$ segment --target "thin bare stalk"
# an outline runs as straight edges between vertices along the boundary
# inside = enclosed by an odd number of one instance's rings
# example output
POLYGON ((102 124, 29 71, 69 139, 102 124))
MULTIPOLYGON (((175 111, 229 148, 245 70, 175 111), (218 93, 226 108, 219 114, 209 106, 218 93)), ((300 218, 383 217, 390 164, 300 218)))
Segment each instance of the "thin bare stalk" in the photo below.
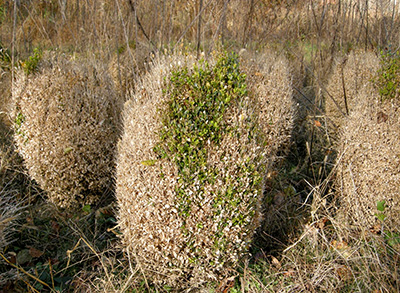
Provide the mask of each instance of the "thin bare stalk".
POLYGON ((254 12, 254 0, 251 0, 250 5, 249 11, 247 15, 245 24, 243 32, 243 47, 250 38, 249 34, 250 34, 252 24, 252 20, 254 12))
POLYGON ((196 48, 197 54, 197 58, 199 58, 200 52, 201 34, 201 23, 202 17, 201 17, 203 2, 203 0, 198 0, 200 1, 199 6, 199 16, 198 20, 197 37, 197 50, 196 48))
POLYGON ((218 36, 221 29, 221 41, 223 45, 224 43, 224 31, 226 20, 226 16, 227 6, 230 1, 231 0, 225 0, 222 12, 222 14, 220 17, 218 25, 216 30, 212 38, 212 42, 213 42, 209 49, 208 54, 210 53, 213 48, 213 47, 215 44, 216 39, 218 36))
MULTIPOLYGON (((14 66, 15 62, 15 51, 16 33, 16 28, 17 10, 17 2, 18 1, 14 0, 14 4, 13 19, 13 30, 12 47, 12 83, 13 84, 15 72, 14 66)), ((13 85, 11 85, 11 86, 12 87, 13 85)))
MULTIPOLYGON (((135 16, 136 23, 136 27, 138 27, 142 32, 146 39, 147 39, 154 49, 158 51, 158 49, 157 47, 149 37, 141 23, 137 14, 137 11, 135 3, 134 4, 133 0, 129 0, 129 2, 131 9, 135 16)), ((137 37, 136 35, 136 39, 137 41, 137 37)))
POLYGON ((346 58, 343 62, 342 66, 341 71, 343 94, 345 107, 346 113, 346 115, 349 115, 349 111, 347 99, 346 90, 344 75, 344 67, 346 62, 346 58))
MULTIPOLYGON (((129 38, 128 34, 126 30, 126 26, 124 22, 122 14, 119 3, 119 0, 116 0, 115 2, 118 10, 118 14, 121 20, 122 26, 127 48, 127 50, 132 60, 134 60, 134 57, 131 50, 129 43, 129 38)), ((118 60, 118 73, 121 85, 121 76, 120 72, 119 51, 117 56, 118 60)), ((136 71, 132 66, 132 70, 135 76, 136 76, 136 71)), ((131 4, 133 8, 134 9, 134 4, 130 1, 131 4)), ((134 11, 136 16, 136 10, 135 10, 134 11)), ((137 44, 136 42, 136 46, 137 48, 137 44)))
POLYGON ((183 38, 186 34, 189 29, 190 29, 200 16, 203 11, 204 10, 214 1, 210 0, 209 0, 205 6, 203 7, 192 21, 185 29, 178 39, 176 43, 173 48, 173 51, 175 51, 176 47, 179 45, 183 38))

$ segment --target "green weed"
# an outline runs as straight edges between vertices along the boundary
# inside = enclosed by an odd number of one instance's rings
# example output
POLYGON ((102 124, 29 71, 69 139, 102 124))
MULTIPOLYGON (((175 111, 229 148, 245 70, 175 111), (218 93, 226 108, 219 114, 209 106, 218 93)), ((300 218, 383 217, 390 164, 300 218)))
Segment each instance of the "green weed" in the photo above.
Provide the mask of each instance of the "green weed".
POLYGON ((390 50, 386 52, 381 51, 381 67, 378 71, 377 76, 373 80, 374 83, 378 90, 382 100, 389 99, 398 98, 400 94, 400 54, 399 50, 394 53, 393 54, 390 50))
POLYGON ((26 75, 29 75, 36 72, 38 68, 39 63, 42 59, 43 54, 41 49, 37 48, 35 48, 33 52, 33 55, 29 56, 28 59, 21 63, 21 65, 26 75))
POLYGON ((375 215, 381 224, 382 225, 382 229, 385 241, 389 246, 393 248, 396 246, 400 244, 400 234, 395 232, 389 231, 384 229, 384 222, 387 216, 385 213, 386 205, 385 199, 381 201, 377 201, 377 207, 378 213, 375 213, 375 215))
POLYGON ((11 62, 11 53, 9 49, 3 46, 1 42, 0 43, 0 61, 2 65, 4 63, 7 64, 11 62))

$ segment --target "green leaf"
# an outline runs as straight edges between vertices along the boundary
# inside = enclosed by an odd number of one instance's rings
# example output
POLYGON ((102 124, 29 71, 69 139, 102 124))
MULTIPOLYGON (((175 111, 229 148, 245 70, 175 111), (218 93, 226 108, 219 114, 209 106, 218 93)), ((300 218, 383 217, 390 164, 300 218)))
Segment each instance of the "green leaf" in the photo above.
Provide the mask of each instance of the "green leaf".
POLYGON ((392 247, 397 245, 400 244, 400 238, 398 234, 396 233, 392 233, 388 232, 386 238, 388 245, 390 245, 392 247))
POLYGON ((64 149, 64 154, 66 154, 70 153, 73 149, 72 147, 67 147, 65 148, 64 149))
POLYGON ((141 164, 147 166, 154 166, 157 160, 144 160, 146 161, 142 161, 141 164))
POLYGON ((90 213, 91 211, 91 206, 90 205, 86 205, 82 207, 82 211, 84 211, 86 213, 90 213))
POLYGON ((378 220, 382 222, 386 219, 386 215, 382 213, 375 213, 375 215, 378 219, 378 220))
POLYGON ((381 212, 384 212, 385 208, 385 200, 381 200, 383 201, 378 201, 377 204, 377 210, 381 212))

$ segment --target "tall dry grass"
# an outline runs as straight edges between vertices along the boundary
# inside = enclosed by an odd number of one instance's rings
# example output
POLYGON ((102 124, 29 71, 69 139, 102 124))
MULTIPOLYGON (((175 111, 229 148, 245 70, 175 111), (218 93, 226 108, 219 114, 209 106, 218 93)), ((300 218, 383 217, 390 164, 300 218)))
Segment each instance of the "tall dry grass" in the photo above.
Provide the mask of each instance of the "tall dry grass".
MULTIPOLYGON (((176 49, 182 42, 194 49, 200 39, 200 50, 210 52, 220 44, 233 48, 259 48, 268 43, 280 46, 296 47, 301 43, 307 43, 314 67, 325 64, 325 60, 338 50, 349 50, 356 47, 370 48, 382 47, 395 42, 398 35, 398 4, 390 1, 366 1, 352 0, 330 1, 261 1, 253 0, 247 3, 237 0, 204 1, 201 11, 199 1, 173 1, 167 0, 135 1, 131 0, 73 1, 36 1, 30 0, 22 2, 17 6, 16 33, 17 37, 16 50, 18 56, 23 58, 36 46, 61 48, 65 50, 84 51, 97 51, 106 59, 110 58, 120 46, 132 44, 134 51, 163 52, 164 48, 176 49), (198 24, 201 20, 200 32, 198 24)), ((13 28, 13 2, 3 0, 0 4, 1 10, 1 32, 0 36, 3 46, 11 48, 13 28)))

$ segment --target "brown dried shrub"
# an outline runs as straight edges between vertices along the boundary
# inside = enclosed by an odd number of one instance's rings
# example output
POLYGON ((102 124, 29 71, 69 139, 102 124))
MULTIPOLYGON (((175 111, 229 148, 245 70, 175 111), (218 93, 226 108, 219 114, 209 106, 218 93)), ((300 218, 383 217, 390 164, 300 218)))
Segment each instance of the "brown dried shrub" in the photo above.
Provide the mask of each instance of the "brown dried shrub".
MULTIPOLYGON (((330 96, 326 95, 325 99, 325 104, 326 114, 330 120, 334 123, 339 129, 343 122, 344 115, 348 115, 358 102, 358 92, 365 85, 370 83, 380 66, 379 58, 373 52, 357 51, 353 51, 348 55, 338 59, 334 67, 333 72, 330 78, 326 89, 330 96)), ((333 127, 331 127, 331 134, 336 141, 337 139, 337 130, 333 127)))
POLYGON ((19 71, 13 88, 15 140, 19 152, 23 158, 29 174, 47 193, 50 201, 61 207, 70 207, 79 204, 93 204, 110 185, 112 181, 116 143, 118 136, 118 131, 120 104, 110 78, 102 67, 92 63, 79 60, 70 60, 64 56, 52 56, 44 59, 37 72, 27 76, 24 72, 19 71))
MULTIPOLYGON (((204 167, 194 171, 192 181, 185 186, 181 168, 175 162, 167 157, 160 157, 155 150, 161 143, 160 133, 169 127, 164 126, 166 106, 170 97, 162 92, 170 81, 171 71, 186 67, 193 73, 193 61, 174 56, 158 60, 149 73, 144 78, 136 95, 124 105, 124 133, 118 147, 117 186, 117 197, 119 209, 119 223, 122 234, 122 241, 129 255, 133 257, 139 266, 154 283, 163 284, 177 288, 195 287, 209 281, 214 281, 230 274, 229 270, 237 265, 239 260, 246 255, 253 236, 261 221, 261 205, 263 197, 262 183, 269 154, 273 153, 278 144, 283 143, 278 135, 286 136, 285 130, 276 127, 273 122, 284 121, 291 121, 293 112, 279 109, 275 99, 282 99, 282 107, 287 107, 286 99, 291 100, 291 89, 287 86, 282 87, 283 91, 272 97, 273 90, 266 86, 278 87, 275 83, 266 81, 274 79, 273 75, 288 77, 283 72, 288 69, 283 66, 265 66, 271 70, 260 71, 265 75, 264 93, 257 91, 240 100, 232 99, 223 117, 230 129, 236 129, 235 136, 228 130, 223 132, 219 144, 211 142, 205 143, 207 154, 204 167), (273 112, 291 116, 272 120, 273 112), (209 172, 205 179, 198 175, 204 171, 219 170, 215 173, 209 172), (188 212, 182 209, 181 197, 190 208, 188 212), (260 130, 259 134, 254 135, 251 125, 260 130), (259 176, 260 181, 256 183, 250 175, 259 176), (232 198, 225 197, 229 193, 233 194, 232 198), (243 169, 245 165, 251 169, 243 169)), ((279 82, 291 83, 289 79, 282 78, 279 82)))
POLYGON ((357 98, 358 104, 344 123, 339 147, 337 181, 336 185, 342 206, 343 216, 351 222, 370 228, 379 223, 376 216, 377 211, 377 202, 385 200, 387 207, 384 213, 386 214, 385 225, 391 229, 398 229, 400 225, 400 103, 396 100, 386 100, 382 102, 379 95, 373 87, 367 86, 361 90, 357 98))
POLYGON ((260 118, 265 126, 264 131, 266 133, 268 142, 268 157, 276 160, 275 156, 278 150, 283 154, 287 150, 293 128, 293 120, 296 113, 296 109, 293 98, 293 90, 291 86, 293 79, 289 62, 284 55, 275 53, 273 50, 267 50, 262 54, 258 54, 245 56, 244 65, 244 70, 247 75, 250 92, 259 100, 261 112, 260 113, 260 118))
POLYGON ((11 98, 11 73, 7 70, 5 70, 0 67, 0 122, 7 124, 5 125, 9 125, 9 120, 7 116, 8 111, 9 113, 9 109, 11 98))

